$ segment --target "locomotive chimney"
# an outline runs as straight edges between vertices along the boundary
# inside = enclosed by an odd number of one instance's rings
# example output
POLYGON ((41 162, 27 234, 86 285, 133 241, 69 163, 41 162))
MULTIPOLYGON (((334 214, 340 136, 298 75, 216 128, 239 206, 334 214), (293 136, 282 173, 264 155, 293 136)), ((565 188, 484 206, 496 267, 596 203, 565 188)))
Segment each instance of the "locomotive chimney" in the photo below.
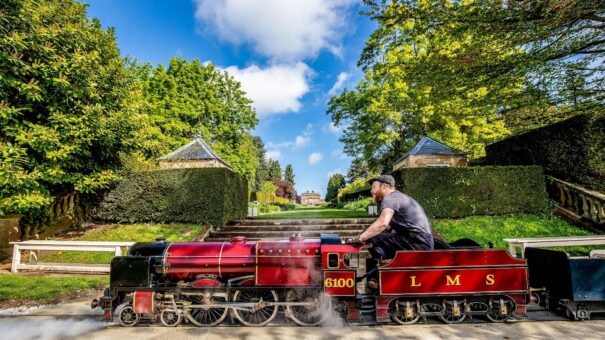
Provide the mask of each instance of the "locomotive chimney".
POLYGON ((247 240, 248 239, 244 236, 236 236, 231 239, 231 243, 236 244, 244 244, 247 240))

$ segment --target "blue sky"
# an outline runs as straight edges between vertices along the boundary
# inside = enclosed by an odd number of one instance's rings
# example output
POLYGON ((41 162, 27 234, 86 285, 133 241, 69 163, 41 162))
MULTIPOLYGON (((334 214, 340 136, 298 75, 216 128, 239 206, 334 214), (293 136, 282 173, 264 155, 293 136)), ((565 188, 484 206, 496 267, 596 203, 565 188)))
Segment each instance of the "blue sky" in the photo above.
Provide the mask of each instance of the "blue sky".
POLYGON ((260 122, 252 133, 264 139, 269 157, 279 160, 281 165, 292 164, 296 177, 296 188, 299 193, 309 190, 319 191, 324 196, 329 175, 338 172, 345 174, 352 158, 344 156, 342 144, 338 140, 342 129, 332 126, 326 111, 328 98, 346 88, 353 88, 362 75, 356 64, 362 48, 376 25, 359 13, 363 6, 358 2, 345 0, 188 0, 82 0, 89 4, 88 15, 99 19, 104 27, 114 27, 122 54, 146 62, 166 64, 170 57, 176 56, 210 62, 227 71, 240 81, 254 103, 260 122))

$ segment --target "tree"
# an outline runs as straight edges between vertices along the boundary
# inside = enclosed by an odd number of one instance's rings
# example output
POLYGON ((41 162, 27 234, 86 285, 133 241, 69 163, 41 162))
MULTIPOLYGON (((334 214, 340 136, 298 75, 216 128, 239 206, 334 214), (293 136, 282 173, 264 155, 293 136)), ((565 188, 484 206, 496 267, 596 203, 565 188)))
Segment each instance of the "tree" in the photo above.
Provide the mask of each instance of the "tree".
POLYGON ((279 163, 279 161, 271 159, 267 161, 267 165, 266 180, 281 180, 282 178, 282 172, 281 167, 279 163))
POLYGON ((275 194, 275 192, 277 189, 277 185, 276 185, 271 181, 264 181, 263 183, 262 181, 260 192, 275 194))
POLYGON ((346 185, 344 175, 338 173, 333 175, 329 178, 326 196, 325 200, 329 202, 337 198, 338 194, 338 191, 346 185))
POLYGON ((469 76, 461 79, 459 75, 466 74, 465 68, 475 68, 487 59, 495 65, 506 56, 514 57, 522 52, 509 46, 506 42, 483 35, 475 31, 459 32, 456 22, 449 22, 445 25, 434 25, 430 15, 422 10, 430 2, 416 1, 392 1, 385 4, 372 1, 366 1, 370 8, 368 15, 378 23, 378 27, 367 42, 358 64, 366 74, 354 90, 345 91, 330 99, 328 111, 335 125, 348 125, 341 139, 345 146, 345 153, 354 156, 360 155, 367 161, 370 168, 380 171, 390 170, 392 163, 419 140, 425 132, 431 136, 456 148, 466 151, 473 157, 484 155, 484 146, 509 134, 500 111, 509 109, 519 98, 525 78, 523 74, 510 74, 496 82, 490 82, 480 85, 469 76))
POLYGON ((272 183, 278 188, 274 191, 276 196, 286 198, 292 200, 296 199, 296 193, 293 188, 290 182, 283 180, 273 180, 272 183))
POLYGON ((285 168, 284 179, 285 181, 289 182, 292 186, 293 188, 295 185, 294 177, 295 179, 295 177, 292 165, 291 164, 287 164, 285 168))
POLYGON ((260 166, 258 143, 248 131, 254 128, 258 122, 255 111, 240 84, 224 71, 219 70, 212 64, 203 65, 197 60, 190 61, 177 57, 170 59, 167 69, 162 65, 152 68, 148 65, 139 65, 137 73, 141 82, 144 101, 143 109, 146 114, 140 125, 136 140, 142 153, 148 158, 156 158, 185 144, 198 134, 211 145, 216 152, 238 172, 245 176, 252 183, 256 170, 260 166))
POLYGON ((44 209, 52 200, 54 195, 73 189, 92 194, 109 187, 117 178, 121 164, 116 154, 130 151, 134 146, 132 133, 139 115, 130 93, 135 87, 135 80, 127 67, 127 61, 120 57, 113 29, 104 30, 98 20, 87 18, 86 5, 75 1, 27 0, 7 0, 0 2, 0 136, 0 215, 8 213, 23 213, 27 220, 44 213, 44 209))
POLYGON ((365 179, 369 172, 369 168, 366 161, 362 158, 354 158, 351 163, 348 170, 347 175, 347 181, 351 184, 355 179, 360 178, 365 179))
POLYGON ((267 167, 265 158, 266 152, 265 148, 264 143, 260 137, 254 135, 253 142, 257 151, 257 158, 258 166, 256 170, 254 180, 252 183, 251 187, 253 191, 261 191, 262 182, 266 179, 266 175, 267 167))

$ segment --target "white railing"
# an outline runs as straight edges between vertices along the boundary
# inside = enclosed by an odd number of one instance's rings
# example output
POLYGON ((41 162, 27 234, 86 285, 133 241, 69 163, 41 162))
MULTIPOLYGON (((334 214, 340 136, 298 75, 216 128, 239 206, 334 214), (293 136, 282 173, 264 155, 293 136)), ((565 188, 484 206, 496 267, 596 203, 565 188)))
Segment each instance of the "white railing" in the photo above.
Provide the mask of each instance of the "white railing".
POLYGON ((545 247, 568 246, 605 245, 605 236, 574 236, 570 237, 556 237, 534 238, 504 239, 509 245, 509 253, 516 258, 517 252, 517 248, 521 250, 521 258, 524 258, 525 250, 528 247, 545 247))
POLYGON ((110 264, 90 264, 68 263, 41 263, 37 262, 36 251, 59 251, 112 252, 117 256, 121 256, 123 251, 127 251, 135 242, 109 242, 87 241, 60 241, 38 240, 29 240, 21 242, 11 242, 14 246, 12 259, 11 272, 17 272, 20 270, 32 270, 55 271, 78 272, 105 273, 109 273, 110 269, 110 264), (22 251, 30 251, 31 257, 36 260, 34 263, 21 263, 22 251))

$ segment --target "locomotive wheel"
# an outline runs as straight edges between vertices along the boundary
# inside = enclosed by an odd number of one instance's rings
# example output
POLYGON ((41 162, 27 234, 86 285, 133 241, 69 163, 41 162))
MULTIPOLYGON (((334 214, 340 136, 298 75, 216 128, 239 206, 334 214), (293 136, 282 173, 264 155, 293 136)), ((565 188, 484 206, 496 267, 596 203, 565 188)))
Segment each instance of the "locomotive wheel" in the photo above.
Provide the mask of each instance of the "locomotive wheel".
POLYGON ((290 290, 287 294, 286 299, 287 302, 310 302, 315 303, 311 306, 292 306, 288 305, 286 308, 286 315, 290 318, 297 324, 301 326, 316 326, 325 320, 331 312, 332 305, 331 300, 327 297, 322 297, 318 291, 309 289, 298 289, 294 290, 290 290))
MULTIPOLYGON (((254 308, 250 310, 238 309, 234 309, 235 317, 243 324, 247 326, 264 326, 273 320, 277 314, 278 306, 262 306, 258 309, 254 308)), ((234 302, 252 303, 273 302, 278 302, 278 295, 274 290, 266 291, 258 290, 260 291, 236 291, 233 298, 234 302)))
POLYGON ((463 301, 459 301, 453 300, 454 301, 443 300, 443 313, 439 317, 444 323, 451 324, 455 324, 463 322, 467 317, 465 305, 467 304, 463 301))
MULTIPOLYGON (((219 324, 228 316, 228 307, 214 307, 210 308, 198 307, 189 309, 186 313, 187 318, 195 325, 199 327, 211 327, 219 324)), ((226 302, 225 297, 214 295, 210 295, 210 299, 206 299, 202 296, 193 295, 186 298, 194 304, 199 305, 226 302)))
POLYGON ((124 303, 120 305, 116 308, 115 316, 116 314, 119 321, 122 326, 127 327, 132 327, 136 325, 140 322, 140 315, 134 312, 133 306, 129 303, 124 303))
POLYGON ((512 299, 508 297, 505 296, 501 297, 490 298, 489 305, 489 309, 486 316, 490 321, 499 323, 504 322, 509 319, 512 315, 516 308, 516 305, 512 299))
POLYGON ((416 323, 420 319, 420 315, 418 309, 418 305, 417 301, 413 301, 402 299, 397 299, 390 303, 390 315, 393 320, 399 324, 404 325, 412 324, 416 323))
POLYGON ((169 327, 175 327, 181 323, 182 321, 182 316, 177 311, 166 309, 165 309, 161 311, 160 316, 160 320, 163 325, 169 327))

